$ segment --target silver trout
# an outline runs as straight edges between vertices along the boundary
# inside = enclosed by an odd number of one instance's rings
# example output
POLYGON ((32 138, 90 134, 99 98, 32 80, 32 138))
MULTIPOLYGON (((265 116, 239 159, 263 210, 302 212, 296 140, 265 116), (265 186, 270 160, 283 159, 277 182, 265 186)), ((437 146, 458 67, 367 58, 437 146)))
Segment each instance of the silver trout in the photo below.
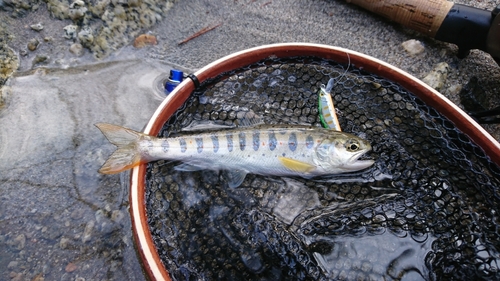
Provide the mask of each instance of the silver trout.
POLYGON ((204 169, 217 170, 227 170, 229 174, 228 181, 230 187, 236 187, 240 185, 248 173, 264 175, 287 176, 297 176, 308 178, 357 171, 370 167, 375 161, 358 159, 372 148, 369 142, 356 136, 343 132, 334 131, 321 128, 297 125, 264 125, 211 132, 167 138, 159 138, 114 125, 103 123, 95 124, 112 144, 117 145, 117 150, 113 153, 100 169, 99 173, 110 174, 118 173, 143 163, 162 159, 167 160, 179 160, 184 163, 176 167, 177 170, 192 171, 204 169))

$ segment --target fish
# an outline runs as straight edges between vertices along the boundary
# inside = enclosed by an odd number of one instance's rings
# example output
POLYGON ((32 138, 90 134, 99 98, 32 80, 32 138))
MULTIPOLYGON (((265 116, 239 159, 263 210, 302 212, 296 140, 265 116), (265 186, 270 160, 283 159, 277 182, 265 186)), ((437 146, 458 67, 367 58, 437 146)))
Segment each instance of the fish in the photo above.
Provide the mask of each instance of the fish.
POLYGON ((330 129, 338 131, 342 131, 336 115, 336 110, 335 110, 333 101, 330 93, 333 87, 335 79, 331 78, 328 82, 326 87, 323 85, 321 85, 318 95, 318 109, 321 122, 324 128, 330 129))
POLYGON ((115 125, 104 123, 95 124, 110 142, 118 147, 98 171, 104 174, 115 174, 132 168, 142 163, 159 160, 177 160, 183 162, 174 169, 181 171, 194 171, 206 169, 213 170, 227 170, 229 187, 237 187, 242 183, 248 173, 263 175, 286 176, 297 176, 305 178, 310 178, 364 170, 374 164, 374 160, 360 160, 359 158, 372 149, 370 143, 366 140, 348 133, 329 130, 318 127, 299 125, 262 125, 201 133, 190 134, 166 138, 160 138, 115 125))

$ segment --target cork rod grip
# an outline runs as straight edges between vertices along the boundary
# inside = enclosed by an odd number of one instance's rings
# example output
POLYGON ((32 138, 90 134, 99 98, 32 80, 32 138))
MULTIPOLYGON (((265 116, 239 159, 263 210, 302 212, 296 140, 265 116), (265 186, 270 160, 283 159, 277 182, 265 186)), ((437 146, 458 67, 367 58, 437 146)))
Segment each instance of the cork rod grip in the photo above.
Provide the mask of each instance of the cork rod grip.
POLYGON ((441 24, 452 7, 454 3, 444 0, 347 0, 348 3, 352 3, 357 5, 391 20, 429 36, 434 37, 441 24))

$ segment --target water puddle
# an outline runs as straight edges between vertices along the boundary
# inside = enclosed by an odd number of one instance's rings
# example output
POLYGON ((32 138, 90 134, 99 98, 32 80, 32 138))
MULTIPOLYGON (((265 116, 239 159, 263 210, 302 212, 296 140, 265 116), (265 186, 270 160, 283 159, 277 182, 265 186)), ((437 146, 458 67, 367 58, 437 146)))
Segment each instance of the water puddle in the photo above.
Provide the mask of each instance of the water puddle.
POLYGON ((141 130, 164 97, 155 84, 169 73, 169 66, 136 60, 103 63, 64 69, 40 69, 24 73, 19 73, 8 81, 3 94, 4 106, 0 110, 0 271, 20 280, 31 280, 37 276, 42 276, 47 280, 76 280, 80 277, 95 280, 110 278, 116 280, 144 280, 134 249, 128 210, 128 191, 126 175, 102 176, 96 172, 114 148, 92 124, 99 122, 115 123, 141 130))
POLYGON ((356 280, 357 276, 362 277, 367 273, 369 280, 379 280, 385 277, 397 280, 428 280, 429 276, 429 271, 425 263, 426 257, 432 249, 431 247, 435 238, 431 237, 427 237, 422 241, 414 239, 409 235, 402 237, 397 236, 389 232, 384 232, 383 234, 377 235, 370 235, 359 237, 348 236, 326 237, 317 236, 309 238, 308 243, 316 245, 317 251, 313 255, 319 265, 327 274, 328 278, 340 280, 356 280))

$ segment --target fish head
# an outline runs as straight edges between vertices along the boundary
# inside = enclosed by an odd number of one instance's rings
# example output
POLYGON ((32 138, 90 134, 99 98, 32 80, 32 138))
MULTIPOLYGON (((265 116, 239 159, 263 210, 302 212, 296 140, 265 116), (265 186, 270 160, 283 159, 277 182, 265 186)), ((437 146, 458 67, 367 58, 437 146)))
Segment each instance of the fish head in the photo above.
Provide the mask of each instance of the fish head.
POLYGON ((374 160, 359 160, 359 158, 372 149, 370 143, 366 140, 351 134, 340 132, 334 132, 323 140, 317 148, 316 153, 319 164, 326 170, 345 172, 352 172, 368 168, 374 164, 374 160))

